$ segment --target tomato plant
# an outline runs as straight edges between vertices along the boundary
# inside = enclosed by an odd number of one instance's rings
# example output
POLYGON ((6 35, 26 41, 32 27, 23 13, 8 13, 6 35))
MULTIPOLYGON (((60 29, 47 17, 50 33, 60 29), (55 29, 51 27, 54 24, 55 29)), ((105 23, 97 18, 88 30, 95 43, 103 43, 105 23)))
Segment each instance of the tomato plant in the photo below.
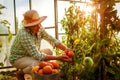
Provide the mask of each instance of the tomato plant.
POLYGON ((66 34, 62 39, 63 43, 68 47, 73 50, 75 54, 74 55, 72 63, 63 62, 60 63, 61 65, 60 69, 64 76, 64 79, 67 80, 99 80, 105 80, 110 79, 108 80, 120 79, 119 75, 120 69, 120 64, 116 63, 120 61, 120 52, 119 54, 120 48, 119 50, 120 42, 120 38, 118 37, 117 37, 116 33, 119 33, 120 29, 120 25, 118 24, 120 20, 116 15, 116 10, 114 10, 113 6, 115 5, 115 1, 113 0, 107 0, 101 1, 97 0, 92 0, 93 2, 93 4, 92 4, 95 8, 95 10, 89 15, 87 16, 86 17, 84 12, 80 10, 79 6, 78 6, 74 3, 70 4, 72 5, 66 9, 65 10, 65 15, 61 21, 61 24, 66 34), (99 18, 95 16, 99 14, 100 16, 100 20, 97 19, 99 18), (112 75, 113 77, 110 76, 112 75))

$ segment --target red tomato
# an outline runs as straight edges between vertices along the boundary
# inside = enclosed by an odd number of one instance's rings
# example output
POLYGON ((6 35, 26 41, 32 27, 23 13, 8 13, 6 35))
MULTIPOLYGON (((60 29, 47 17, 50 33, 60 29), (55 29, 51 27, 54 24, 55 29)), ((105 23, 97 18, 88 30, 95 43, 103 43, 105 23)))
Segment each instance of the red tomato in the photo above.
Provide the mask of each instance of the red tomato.
POLYGON ((49 62, 54 66, 54 69, 58 69, 60 67, 59 63, 58 63, 54 61, 49 62))
POLYGON ((74 54, 73 52, 67 52, 69 53, 65 53, 71 58, 75 55, 74 54))
POLYGON ((39 66, 41 69, 48 64, 48 63, 44 61, 40 61, 42 62, 39 62, 39 66))
POLYGON ((50 66, 47 66, 43 67, 43 73, 46 74, 51 74, 52 72, 52 67, 50 66))

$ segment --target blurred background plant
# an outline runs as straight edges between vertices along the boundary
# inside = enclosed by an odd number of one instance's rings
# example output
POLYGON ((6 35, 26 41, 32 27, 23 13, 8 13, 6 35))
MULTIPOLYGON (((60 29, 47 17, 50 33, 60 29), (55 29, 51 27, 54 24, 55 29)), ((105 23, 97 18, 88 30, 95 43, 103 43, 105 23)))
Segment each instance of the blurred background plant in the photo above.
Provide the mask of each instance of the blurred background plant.
MULTIPOLYGON (((65 15, 63 19, 61 21, 62 26, 65 31, 65 36, 62 37, 62 41, 65 45, 73 50, 75 54, 71 63, 64 62, 60 62, 61 66, 61 73, 64 75, 62 76, 64 80, 119 80, 120 78, 120 38, 117 36, 120 30, 120 19, 116 16, 117 12, 118 11, 114 9, 115 3, 115 1, 113 0, 106 0, 102 1, 98 0, 92 0, 91 6, 95 7, 95 11, 94 9, 91 14, 86 16, 84 11, 81 11, 79 6, 76 5, 76 3, 71 3, 71 6, 67 9, 65 9, 65 15), (99 16, 100 18, 97 17, 99 16)), ((61 54, 61 51, 57 50, 56 51, 57 55, 61 54)))
MULTIPOLYGON (((2 35, 0 38, 0 57, 1 55, 0 60, 0 67, 4 67, 4 62, 7 60, 8 56, 5 51, 4 53, 4 50, 6 50, 2 48, 4 48, 3 43, 4 42, 6 41, 4 37, 2 35)), ((8 30, 7 41, 10 42, 12 38, 12 34, 10 30, 10 23, 6 20, 0 20, 0 24, 3 24, 1 25, 8 28, 8 30)), ((5 9, 6 7, 4 5, 0 4, 0 15, 2 15, 2 9, 5 9)), ((0 25, 0 27, 1 27, 1 26, 0 25)))
MULTIPOLYGON (((7 61, 8 57, 8 53, 5 52, 6 48, 4 46, 6 45, 4 43, 7 42, 6 44, 7 47, 7 43, 10 43, 12 39, 12 35, 13 36, 10 30, 10 27, 11 25, 8 20, 0 20, 0 24, 5 27, 7 27, 8 31, 7 30, 8 34, 7 36, 5 35, 6 36, 1 36, 0 39, 0 57, 1 55, 0 60, 0 70, 1 68, 0 73, 0 80, 13 80, 14 75, 15 77, 15 72, 17 71, 12 71, 8 69, 7 71, 7 68, 4 69, 5 65, 6 67, 5 63, 7 61), (6 41, 6 39, 7 39, 7 40, 6 41)), ((3 9, 7 9, 6 8, 4 5, 0 4, 0 15, 4 14, 2 12, 3 9)), ((0 25, 0 27, 1 27, 1 26, 0 25)), ((9 67, 9 66, 8 65, 8 67, 9 67)))
MULTIPOLYGON (((10 42, 12 38, 12 34, 10 30, 10 26, 11 24, 6 20, 0 20, 0 24, 2 24, 6 27, 8 28, 8 42, 10 42)), ((6 7, 4 5, 0 4, 0 15, 2 15, 2 9, 5 9, 6 7)))

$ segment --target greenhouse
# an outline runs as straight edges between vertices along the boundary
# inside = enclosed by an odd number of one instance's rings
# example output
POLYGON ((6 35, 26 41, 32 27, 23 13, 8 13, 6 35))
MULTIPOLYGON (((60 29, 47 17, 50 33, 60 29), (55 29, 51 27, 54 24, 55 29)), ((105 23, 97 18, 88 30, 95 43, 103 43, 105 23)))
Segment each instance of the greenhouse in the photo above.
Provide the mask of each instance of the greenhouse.
POLYGON ((0 80, 120 80, 120 0, 0 0, 0 80))

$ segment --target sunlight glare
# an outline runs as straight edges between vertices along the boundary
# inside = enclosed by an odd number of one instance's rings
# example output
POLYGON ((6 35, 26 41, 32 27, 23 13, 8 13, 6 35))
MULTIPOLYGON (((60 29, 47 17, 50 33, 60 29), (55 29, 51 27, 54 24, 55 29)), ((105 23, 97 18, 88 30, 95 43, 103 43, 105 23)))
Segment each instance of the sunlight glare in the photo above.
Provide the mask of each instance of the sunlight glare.
POLYGON ((84 12, 85 12, 85 16, 87 16, 91 14, 95 9, 95 7, 93 6, 91 1, 89 0, 86 1, 88 2, 84 3, 80 3, 82 4, 77 3, 77 6, 80 6, 80 10, 84 12))

